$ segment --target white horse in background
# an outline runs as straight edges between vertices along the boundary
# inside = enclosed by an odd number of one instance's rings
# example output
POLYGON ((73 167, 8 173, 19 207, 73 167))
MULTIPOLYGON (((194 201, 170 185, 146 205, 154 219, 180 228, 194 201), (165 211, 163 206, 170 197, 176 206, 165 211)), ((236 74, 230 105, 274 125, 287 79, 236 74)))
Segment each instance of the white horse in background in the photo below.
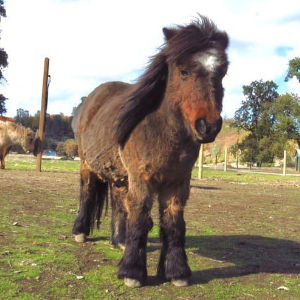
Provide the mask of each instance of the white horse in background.
POLYGON ((0 168, 5 170, 5 158, 8 153, 13 145, 18 144, 23 148, 25 152, 33 152, 34 150, 35 138, 35 134, 32 130, 21 125, 16 124, 13 119, 6 117, 0 116, 0 168))

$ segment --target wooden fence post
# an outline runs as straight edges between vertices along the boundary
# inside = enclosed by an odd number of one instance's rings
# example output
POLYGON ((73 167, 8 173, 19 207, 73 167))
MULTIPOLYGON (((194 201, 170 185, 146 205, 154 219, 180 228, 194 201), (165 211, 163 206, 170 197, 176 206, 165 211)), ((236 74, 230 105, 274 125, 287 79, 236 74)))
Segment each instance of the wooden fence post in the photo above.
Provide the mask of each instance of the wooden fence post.
POLYGON ((286 165, 287 161, 286 150, 284 150, 284 154, 283 165, 283 176, 287 175, 286 174, 286 165))
POLYGON ((45 58, 44 63, 44 67, 43 82, 42 91, 41 108, 39 122, 38 137, 37 144, 38 142, 37 148, 38 146, 37 161, 37 165, 36 170, 40 172, 41 172, 42 157, 43 147, 44 138, 45 120, 47 108, 48 96, 48 80, 49 74, 48 76, 49 68, 49 58, 45 58))
POLYGON ((224 170, 226 173, 227 169, 227 150, 228 152, 227 147, 225 147, 224 162, 224 170))
POLYGON ((198 171, 198 179, 202 179, 203 177, 203 152, 204 144, 201 144, 200 149, 198 163, 199 166, 198 171))

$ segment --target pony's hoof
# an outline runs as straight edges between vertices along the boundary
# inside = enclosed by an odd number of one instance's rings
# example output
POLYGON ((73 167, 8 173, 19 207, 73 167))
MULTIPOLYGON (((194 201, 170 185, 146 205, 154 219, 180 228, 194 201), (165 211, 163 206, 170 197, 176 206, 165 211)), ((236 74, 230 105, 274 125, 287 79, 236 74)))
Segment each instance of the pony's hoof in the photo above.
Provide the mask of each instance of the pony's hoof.
POLYGON ((118 242, 118 246, 124 253, 125 249, 125 244, 119 243, 118 242))
POLYGON ((176 279, 172 280, 171 281, 174 286, 181 287, 189 286, 188 285, 188 280, 184 279, 177 279, 175 280, 176 279))
POLYGON ((85 234, 81 233, 83 234, 79 234, 75 235, 75 237, 74 238, 77 243, 82 243, 86 242, 86 238, 85 234))
POLYGON ((134 288, 138 288, 141 287, 141 282, 137 280, 130 278, 124 278, 124 282, 126 286, 134 288))

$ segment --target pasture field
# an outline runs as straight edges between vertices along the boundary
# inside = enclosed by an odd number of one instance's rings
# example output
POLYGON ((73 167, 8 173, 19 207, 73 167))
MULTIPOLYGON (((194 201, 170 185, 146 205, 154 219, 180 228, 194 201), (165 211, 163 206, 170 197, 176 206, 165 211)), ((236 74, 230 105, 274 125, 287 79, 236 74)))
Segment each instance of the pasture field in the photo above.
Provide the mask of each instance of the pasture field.
POLYGON ((0 299, 183 299, 300 299, 300 177, 287 177, 256 174, 239 174, 235 172, 204 170, 205 180, 192 180, 190 197, 185 212, 187 232, 186 247, 189 263, 193 273, 189 286, 184 288, 173 287, 169 282, 161 282, 155 276, 159 253, 159 232, 156 203, 153 209, 153 217, 155 225, 149 235, 148 252, 148 284, 140 289, 128 289, 115 275, 122 251, 114 248, 109 244, 110 230, 110 209, 107 216, 103 217, 100 230, 96 230, 86 244, 75 244, 71 232, 78 205, 79 177, 78 172, 79 162, 59 161, 43 162, 44 173, 36 173, 33 161, 17 162, 7 157, 7 170, 0 170, 0 299))

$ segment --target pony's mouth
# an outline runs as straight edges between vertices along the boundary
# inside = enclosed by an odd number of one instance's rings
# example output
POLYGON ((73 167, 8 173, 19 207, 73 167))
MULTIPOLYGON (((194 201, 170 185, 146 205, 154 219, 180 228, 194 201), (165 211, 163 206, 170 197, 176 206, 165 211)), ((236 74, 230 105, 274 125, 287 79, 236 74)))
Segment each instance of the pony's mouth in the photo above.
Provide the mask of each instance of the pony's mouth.
POLYGON ((197 135, 196 139, 198 143, 202 144, 214 142, 214 141, 216 137, 217 136, 203 137, 199 135, 197 135))
POLYGON ((219 119, 214 122, 207 122, 204 118, 200 118, 196 120, 195 124, 196 134, 196 138, 199 143, 209 143, 213 142, 220 131, 222 126, 222 118, 220 117, 219 119))

